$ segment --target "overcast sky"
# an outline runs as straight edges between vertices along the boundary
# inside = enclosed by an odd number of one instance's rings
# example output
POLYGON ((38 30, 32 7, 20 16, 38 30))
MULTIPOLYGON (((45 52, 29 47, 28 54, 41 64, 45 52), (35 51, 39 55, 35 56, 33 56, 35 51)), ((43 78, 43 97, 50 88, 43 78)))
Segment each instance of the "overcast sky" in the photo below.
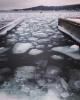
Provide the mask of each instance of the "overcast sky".
POLYGON ((11 9, 15 8, 13 9, 18 8, 28 8, 33 6, 46 5, 51 6, 49 5, 53 6, 51 5, 56 6, 60 5, 73 4, 80 4, 80 0, 0 0, 0 9, 11 9))

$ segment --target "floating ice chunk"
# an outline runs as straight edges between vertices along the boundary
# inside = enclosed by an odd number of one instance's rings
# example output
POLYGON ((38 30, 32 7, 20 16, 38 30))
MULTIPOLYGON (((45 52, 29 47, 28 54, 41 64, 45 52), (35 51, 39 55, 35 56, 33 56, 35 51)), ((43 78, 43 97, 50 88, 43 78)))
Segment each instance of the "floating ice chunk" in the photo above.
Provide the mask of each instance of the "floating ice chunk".
POLYGON ((68 56, 74 59, 79 60, 80 60, 80 55, 78 47, 74 46, 72 46, 72 48, 69 46, 64 46, 62 47, 55 47, 50 50, 54 51, 59 52, 68 56), (75 47, 76 47, 76 48, 75 49, 75 47))
POLYGON ((10 48, 1 47, 0 48, 0 54, 5 52, 10 48))
POLYGON ((23 31, 23 27, 20 27, 16 30, 19 31, 23 31))
POLYGON ((46 67, 48 63, 48 60, 42 59, 41 60, 37 60, 35 63, 39 66, 46 67))
POLYGON ((17 69, 16 74, 16 81, 18 82, 23 81, 27 79, 32 79, 34 77, 35 67, 33 66, 24 66, 22 67, 17 69))
POLYGON ((50 48, 54 45, 49 44, 48 47, 50 48))
POLYGON ((49 39, 47 38, 45 39, 39 39, 37 42, 40 44, 44 44, 49 42, 49 39))
POLYGON ((0 93, 0 98, 3 100, 17 100, 19 99, 13 96, 9 95, 8 95, 4 93, 0 93))
POLYGON ((67 91, 68 87, 68 85, 66 81, 62 78, 60 79, 62 87, 67 91))
POLYGON ((44 97, 40 100, 61 100, 58 95, 57 95, 55 91, 49 90, 47 94, 43 96, 44 97))
POLYGON ((39 86, 45 86, 46 82, 45 80, 38 80, 37 82, 39 86))
POLYGON ((39 38, 31 37, 28 39, 33 42, 33 41, 37 41, 38 39, 39 38))
POLYGON ((80 80, 70 80, 69 85, 71 89, 76 91, 80 91, 80 80))
POLYGON ((70 75, 69 86, 72 90, 79 91, 80 91, 80 70, 78 69, 73 69, 70 71, 70 75))
POLYGON ((33 36, 40 38, 47 38, 48 36, 48 34, 39 32, 40 33, 34 33, 33 36))
POLYGON ((42 53, 44 51, 36 49, 32 49, 29 53, 31 55, 37 55, 42 53))
POLYGON ((7 39, 7 44, 15 44, 17 42, 17 38, 13 38, 11 39, 7 39))
POLYGON ((67 92, 63 92, 65 93, 61 93, 61 97, 65 98, 69 97, 69 93, 67 92))
POLYGON ((46 47, 43 45, 37 45, 36 48, 38 49, 42 49, 46 47))
POLYGON ((19 54, 24 53, 29 50, 32 46, 32 44, 30 43, 16 43, 14 47, 13 48, 13 53, 15 54, 19 54))
POLYGON ((76 81, 74 83, 76 89, 80 89, 80 80, 76 81))
POLYGON ((72 45, 70 48, 72 49, 79 50, 79 46, 77 45, 72 45))
POLYGON ((55 60, 62 60, 64 58, 58 55, 54 55, 50 57, 55 60))
POLYGON ((49 66, 49 68, 47 68, 46 75, 46 77, 52 79, 56 78, 56 76, 58 76, 61 71, 59 71, 61 70, 57 68, 53 68, 49 66))

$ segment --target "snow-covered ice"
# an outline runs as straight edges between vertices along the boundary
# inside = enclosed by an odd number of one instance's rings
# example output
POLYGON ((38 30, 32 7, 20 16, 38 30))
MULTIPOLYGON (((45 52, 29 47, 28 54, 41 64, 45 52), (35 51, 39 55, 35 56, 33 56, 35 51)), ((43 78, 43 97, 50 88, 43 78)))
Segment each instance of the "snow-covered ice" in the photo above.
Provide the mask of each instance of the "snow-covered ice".
POLYGON ((38 55, 42 53, 43 53, 43 51, 38 49, 33 49, 31 50, 30 50, 29 54, 32 55, 38 55))
POLYGON ((19 54, 27 52, 31 47, 32 49, 32 44, 30 43, 16 43, 14 47, 13 48, 13 53, 15 54, 19 54))
POLYGON ((63 60, 63 57, 62 57, 58 55, 52 55, 51 58, 55 60, 63 60))
POLYGON ((25 80, 34 78, 35 67, 33 66, 24 66, 22 67, 17 69, 16 74, 16 81, 20 81, 19 82, 23 80, 24 81, 25 80))

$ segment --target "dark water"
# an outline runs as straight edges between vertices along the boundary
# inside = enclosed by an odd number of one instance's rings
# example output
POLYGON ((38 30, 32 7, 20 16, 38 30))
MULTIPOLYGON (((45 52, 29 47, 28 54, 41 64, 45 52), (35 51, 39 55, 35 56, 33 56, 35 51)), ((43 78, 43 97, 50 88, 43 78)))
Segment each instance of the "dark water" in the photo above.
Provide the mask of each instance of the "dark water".
POLYGON ((0 84, 1 82, 0 89, 0 100, 6 100, 7 97, 8 99, 9 100, 79 100, 80 82, 80 71, 79 67, 80 65, 79 61, 74 60, 71 58, 60 53, 52 51, 52 48, 60 46, 74 45, 74 42, 68 38, 63 36, 63 34, 59 31, 57 27, 58 21, 58 17, 67 16, 71 17, 75 16, 79 17, 80 15, 78 11, 78 13, 72 12, 73 13, 65 12, 67 13, 55 12, 44 12, 42 13, 36 12, 34 13, 15 14, 13 13, 7 15, 10 17, 15 16, 22 17, 20 16, 25 16, 26 17, 24 21, 18 26, 14 29, 8 32, 10 33, 6 38, 6 42, 3 41, 2 45, 1 43, 0 54, 0 68, 1 66, 0 73, 0 84))

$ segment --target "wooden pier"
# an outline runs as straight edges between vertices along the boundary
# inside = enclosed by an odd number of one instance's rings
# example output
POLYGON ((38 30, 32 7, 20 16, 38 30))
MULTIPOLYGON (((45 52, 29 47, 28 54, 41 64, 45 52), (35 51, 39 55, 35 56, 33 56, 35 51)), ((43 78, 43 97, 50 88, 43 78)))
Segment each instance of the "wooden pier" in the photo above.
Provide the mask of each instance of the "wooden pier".
POLYGON ((80 45, 80 19, 78 18, 59 18, 58 21, 58 29, 62 32, 67 35, 76 42, 76 43, 80 45))
POLYGON ((19 18, 18 18, 14 20, 11 22, 10 22, 6 25, 0 28, 0 44, 2 41, 6 41, 6 37, 9 33, 10 29, 11 30, 21 23, 25 18, 23 17, 19 18))
POLYGON ((80 19, 78 18, 59 18, 58 21, 58 29, 62 32, 64 33, 62 34, 69 36, 74 42, 75 40, 75 44, 71 45, 72 46, 68 45, 63 47, 54 47, 52 50, 66 55, 76 60, 79 60, 80 62, 80 19))
POLYGON ((5 36, 7 33, 9 31, 15 27, 19 24, 25 19, 23 18, 19 18, 15 20, 0 28, 0 37, 5 36))

